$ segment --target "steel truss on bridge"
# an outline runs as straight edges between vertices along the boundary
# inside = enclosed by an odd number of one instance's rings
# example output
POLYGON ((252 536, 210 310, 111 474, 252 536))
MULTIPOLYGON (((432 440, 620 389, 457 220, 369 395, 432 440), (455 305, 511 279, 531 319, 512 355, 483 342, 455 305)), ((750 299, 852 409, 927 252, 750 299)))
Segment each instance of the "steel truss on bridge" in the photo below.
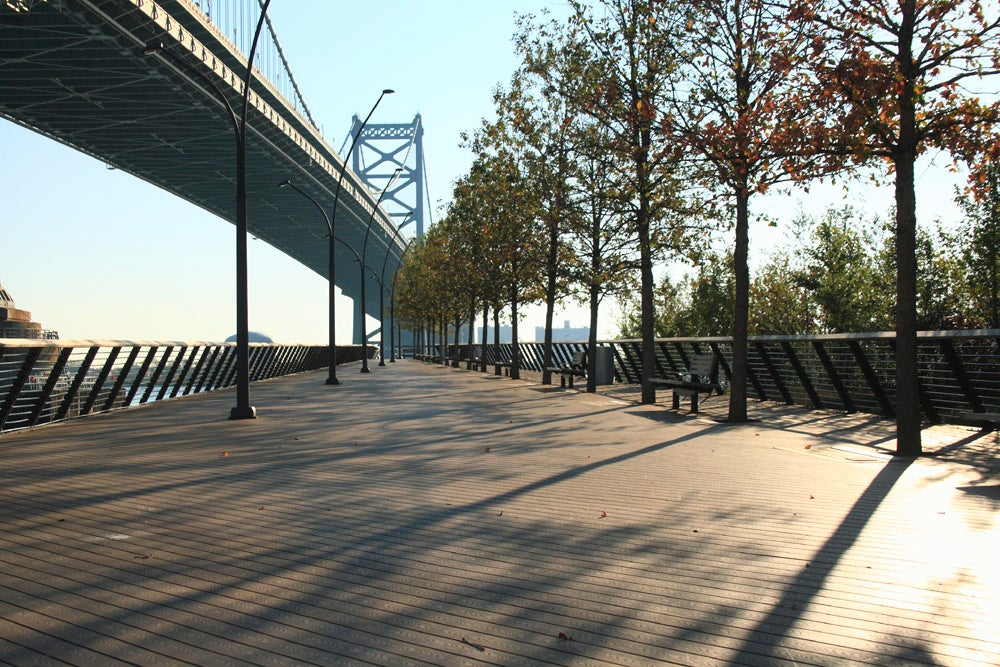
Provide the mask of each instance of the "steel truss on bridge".
POLYGON ((410 124, 372 124, 362 125, 361 119, 355 114, 349 136, 357 139, 351 155, 351 169, 373 190, 391 188, 383 201, 395 204, 390 214, 398 220, 398 225, 415 224, 416 236, 422 239, 425 229, 425 217, 426 171, 424 163, 422 118, 418 113, 410 124))
MULTIPOLYGON (((5 0, 0 3, 0 116, 53 139, 162 188, 232 223, 235 219, 234 183, 235 165, 232 128, 223 105, 201 81, 172 62, 176 58, 214 82, 234 107, 241 98, 246 56, 193 3, 183 0, 5 0), (143 55, 144 46, 158 40, 173 54, 171 58, 143 55)), ((309 121, 255 68, 249 104, 247 159, 248 228, 251 233, 327 278, 327 227, 310 202, 276 187, 281 180, 290 179, 329 209, 333 207, 336 182, 343 161, 309 121)), ((380 209, 362 178, 348 171, 341 191, 337 235, 360 248, 368 222, 372 219, 371 266, 381 266, 387 251, 390 271, 403 253, 403 243, 390 217, 380 209)), ((360 296, 360 279, 346 248, 339 248, 335 283, 352 299, 360 296)), ((378 313, 378 293, 371 289, 365 308, 368 313, 378 313)))

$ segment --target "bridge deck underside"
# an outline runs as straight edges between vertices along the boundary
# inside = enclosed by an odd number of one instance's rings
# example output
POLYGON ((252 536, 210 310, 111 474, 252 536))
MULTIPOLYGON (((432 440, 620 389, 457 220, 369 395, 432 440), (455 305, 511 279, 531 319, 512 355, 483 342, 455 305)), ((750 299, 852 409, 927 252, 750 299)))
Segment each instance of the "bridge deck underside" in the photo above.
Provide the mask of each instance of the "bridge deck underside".
MULTIPOLYGON (((33 2, 28 12, 16 12, 0 4, 0 115, 159 186, 231 222, 235 221, 236 137, 224 107, 204 83, 161 56, 142 54, 146 43, 161 40, 192 67, 202 64, 165 34, 162 28, 128 0, 67 0, 61 3, 33 2)), ((335 177, 314 162, 298 138, 316 132, 259 82, 251 88, 282 114, 267 118, 251 105, 247 146, 248 228, 252 233, 325 277, 328 273, 328 232, 322 217, 306 199, 276 184, 289 178, 332 212, 335 177)), ((360 250, 373 199, 365 191, 364 204, 346 192, 356 180, 349 175, 336 222, 338 235, 360 250)), ((359 294, 359 271, 350 250, 339 247, 336 282, 350 297, 359 294)), ((369 246, 369 264, 380 268, 387 243, 399 244, 377 219, 369 246)), ((239 61, 232 53, 219 51, 217 57, 242 79, 239 61)), ((212 34, 195 22, 186 32, 207 42, 212 34)), ((241 105, 233 88, 221 86, 236 110, 241 105)), ((328 146, 314 143, 333 164, 341 164, 328 146)), ((378 311, 377 289, 367 303, 369 312, 378 311)), ((143 225, 143 217, 137 214, 135 225, 143 225)))

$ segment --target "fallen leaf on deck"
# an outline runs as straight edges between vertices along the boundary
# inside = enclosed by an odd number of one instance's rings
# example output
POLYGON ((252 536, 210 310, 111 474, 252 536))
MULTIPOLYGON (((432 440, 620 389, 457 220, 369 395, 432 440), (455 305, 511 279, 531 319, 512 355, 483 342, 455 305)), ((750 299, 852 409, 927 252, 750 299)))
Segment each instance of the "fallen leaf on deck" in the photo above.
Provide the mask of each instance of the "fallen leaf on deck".
POLYGON ((559 632, 557 636, 559 640, 566 641, 571 641, 572 637, 563 632, 559 632))
POLYGON ((228 457, 229 455, 230 454, 226 451, 224 451, 221 456, 224 457, 228 457))
POLYGON ((491 450, 491 448, 489 447, 485 447, 484 450, 485 453, 489 453, 491 450))
POLYGON ((607 516, 607 515, 606 511, 602 511, 601 514, 600 518, 606 518, 607 516))
POLYGON ((808 444, 803 448, 807 449, 811 449, 811 444, 808 444))
POLYGON ((267 508, 263 505, 258 508, 263 511, 264 510, 267 508))
POLYGON ((461 638, 462 643, 467 645, 481 652, 485 652, 485 647, 475 644, 469 641, 464 637, 461 638))

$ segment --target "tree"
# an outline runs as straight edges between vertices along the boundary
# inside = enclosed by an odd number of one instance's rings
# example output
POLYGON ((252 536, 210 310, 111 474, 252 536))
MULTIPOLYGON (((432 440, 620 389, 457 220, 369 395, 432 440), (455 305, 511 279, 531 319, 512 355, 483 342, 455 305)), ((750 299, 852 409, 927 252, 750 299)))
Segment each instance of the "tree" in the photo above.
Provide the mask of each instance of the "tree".
POLYGON ((810 294, 796 279, 796 272, 792 265, 792 258, 783 250, 771 256, 766 264, 759 269, 751 282, 750 295, 749 332, 755 335, 794 335, 815 333, 814 311, 815 307, 810 294))
MULTIPOLYGON (((665 274, 656 291, 656 336, 663 337, 719 336, 732 329, 733 303, 733 276, 731 255, 717 253, 707 250, 699 255, 695 273, 675 281, 665 274)), ((622 323, 622 337, 633 337, 639 311, 633 301, 627 305, 622 323)))
MULTIPOLYGON (((576 212, 571 199, 571 181, 574 175, 572 132, 575 114, 565 97, 532 72, 544 71, 548 77, 575 67, 575 63, 562 60, 566 53, 550 50, 543 54, 523 53, 529 65, 521 68, 513 77, 509 92, 497 96, 498 113, 508 130, 505 140, 512 145, 508 148, 517 154, 524 169, 525 182, 536 201, 538 234, 541 245, 539 249, 545 306, 545 330, 543 348, 543 384, 551 384, 552 350, 552 326, 556 301, 565 295, 570 260, 563 238, 576 212), (539 58, 546 62, 540 68, 536 62, 539 58)), ((528 44, 521 38, 522 49, 528 44)))
POLYGON ((982 195, 978 201, 967 194, 958 198, 965 214, 965 219, 956 232, 947 239, 963 269, 963 282, 968 295, 965 319, 974 325, 989 328, 1000 328, 1000 169, 994 163, 985 170, 982 195))
MULTIPOLYGON (((542 183, 543 208, 549 239, 547 263, 545 348, 543 364, 551 368, 551 332, 553 307, 559 279, 558 294, 572 293, 574 287, 582 288, 578 296, 589 303, 589 324, 587 392, 596 391, 596 355, 599 307, 605 295, 620 292, 638 266, 628 249, 631 245, 630 236, 621 233, 624 208, 622 192, 615 175, 622 173, 621 156, 606 149, 612 142, 610 133, 596 120, 581 110, 590 103, 603 80, 578 32, 556 23, 538 25, 523 17, 517 43, 524 59, 523 72, 537 82, 537 88, 546 102, 542 110, 549 123, 540 122, 549 150, 539 150, 541 173, 549 175, 542 183)), ((547 370, 542 381, 547 384, 550 380, 547 370)))
POLYGON ((879 255, 879 240, 873 231, 877 223, 863 228, 852 208, 829 209, 818 219, 804 215, 797 218, 794 225, 801 242, 797 250, 799 265, 792 273, 793 283, 807 292, 815 310, 814 314, 817 331, 824 333, 846 333, 884 330, 890 322, 891 303, 887 299, 883 286, 886 281, 879 255))
POLYGON ((520 355, 518 340, 519 308, 539 297, 540 253, 543 244, 539 237, 537 198, 525 174, 523 166, 513 151, 509 131, 502 117, 493 123, 484 123, 472 144, 478 154, 474 167, 477 173, 475 195, 480 201, 481 208, 489 213, 487 218, 489 251, 493 256, 491 275, 511 310, 512 335, 512 357, 511 378, 519 379, 520 355))
POLYGON ((733 253, 735 293, 733 308, 733 379, 730 396, 729 421, 742 422, 747 420, 747 366, 750 281, 748 259, 751 196, 784 182, 805 180, 833 167, 816 148, 824 142, 825 129, 819 97, 812 96, 812 81, 802 63, 811 46, 805 35, 787 22, 785 8, 767 0, 695 0, 690 2, 686 28, 677 44, 677 59, 685 63, 677 80, 673 104, 663 122, 684 147, 702 158, 712 170, 710 187, 727 195, 735 211, 733 253))
POLYGON ((605 149, 619 158, 608 163, 623 170, 617 175, 621 192, 620 201, 628 203, 627 220, 636 245, 639 258, 642 351, 642 403, 655 403, 655 386, 649 381, 655 374, 654 337, 654 258, 665 249, 677 251, 683 248, 691 231, 683 198, 684 169, 658 117, 671 91, 670 80, 675 68, 671 45, 673 38, 671 23, 662 19, 676 8, 672 2, 651 2, 647 0, 600 0, 592 7, 580 0, 568 0, 573 13, 569 27, 587 47, 597 83, 588 91, 589 98, 579 101, 579 108, 601 125, 608 142, 605 149))
POLYGON ((943 149, 978 166, 972 171, 982 179, 985 160, 1000 153, 1000 143, 993 132, 1000 117, 1000 103, 986 104, 967 91, 967 82, 1000 73, 1000 7, 977 0, 896 0, 888 3, 869 0, 794 0, 792 16, 811 34, 814 49, 810 55, 827 94, 841 99, 848 109, 839 119, 838 132, 858 160, 888 164, 895 183, 896 351, 897 455, 921 455, 919 383, 917 372, 917 227, 914 167, 917 157, 929 148, 943 149))

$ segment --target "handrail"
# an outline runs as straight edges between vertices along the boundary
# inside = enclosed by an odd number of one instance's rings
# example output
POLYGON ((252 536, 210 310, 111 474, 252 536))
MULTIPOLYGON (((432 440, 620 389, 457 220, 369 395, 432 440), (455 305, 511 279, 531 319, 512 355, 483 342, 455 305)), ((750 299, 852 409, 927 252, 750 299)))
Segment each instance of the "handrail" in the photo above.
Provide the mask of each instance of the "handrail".
MULTIPOLYGON (((890 331, 840 334, 751 336, 748 340, 748 397, 762 401, 776 401, 818 409, 877 414, 889 417, 895 416, 895 334, 890 331)), ((1000 413, 1000 329, 924 331, 917 334, 921 410, 927 423, 980 424, 972 413, 1000 413)), ((732 340, 730 336, 662 338, 655 341, 654 355, 657 378, 683 371, 692 355, 713 352, 720 360, 720 382, 732 382, 732 340)), ((598 345, 612 347, 616 382, 639 384, 641 371, 641 340, 599 340, 598 345)), ((521 342, 522 369, 542 372, 543 343, 521 342)), ((573 353, 586 347, 586 341, 553 342, 553 358, 558 361, 571 358, 573 353)), ((485 356, 488 363, 511 360, 511 343, 504 343, 498 349, 488 344, 485 356)))
MULTIPOLYGON (((0 433, 100 412, 137 406, 149 402, 227 388, 235 383, 235 343, 187 341, 46 340, 39 339, 0 339, 0 433)), ((250 378, 257 381, 328 367, 329 346, 250 343, 250 378)), ((337 346, 337 364, 361 360, 366 350, 370 358, 375 352, 374 346, 337 346)))

